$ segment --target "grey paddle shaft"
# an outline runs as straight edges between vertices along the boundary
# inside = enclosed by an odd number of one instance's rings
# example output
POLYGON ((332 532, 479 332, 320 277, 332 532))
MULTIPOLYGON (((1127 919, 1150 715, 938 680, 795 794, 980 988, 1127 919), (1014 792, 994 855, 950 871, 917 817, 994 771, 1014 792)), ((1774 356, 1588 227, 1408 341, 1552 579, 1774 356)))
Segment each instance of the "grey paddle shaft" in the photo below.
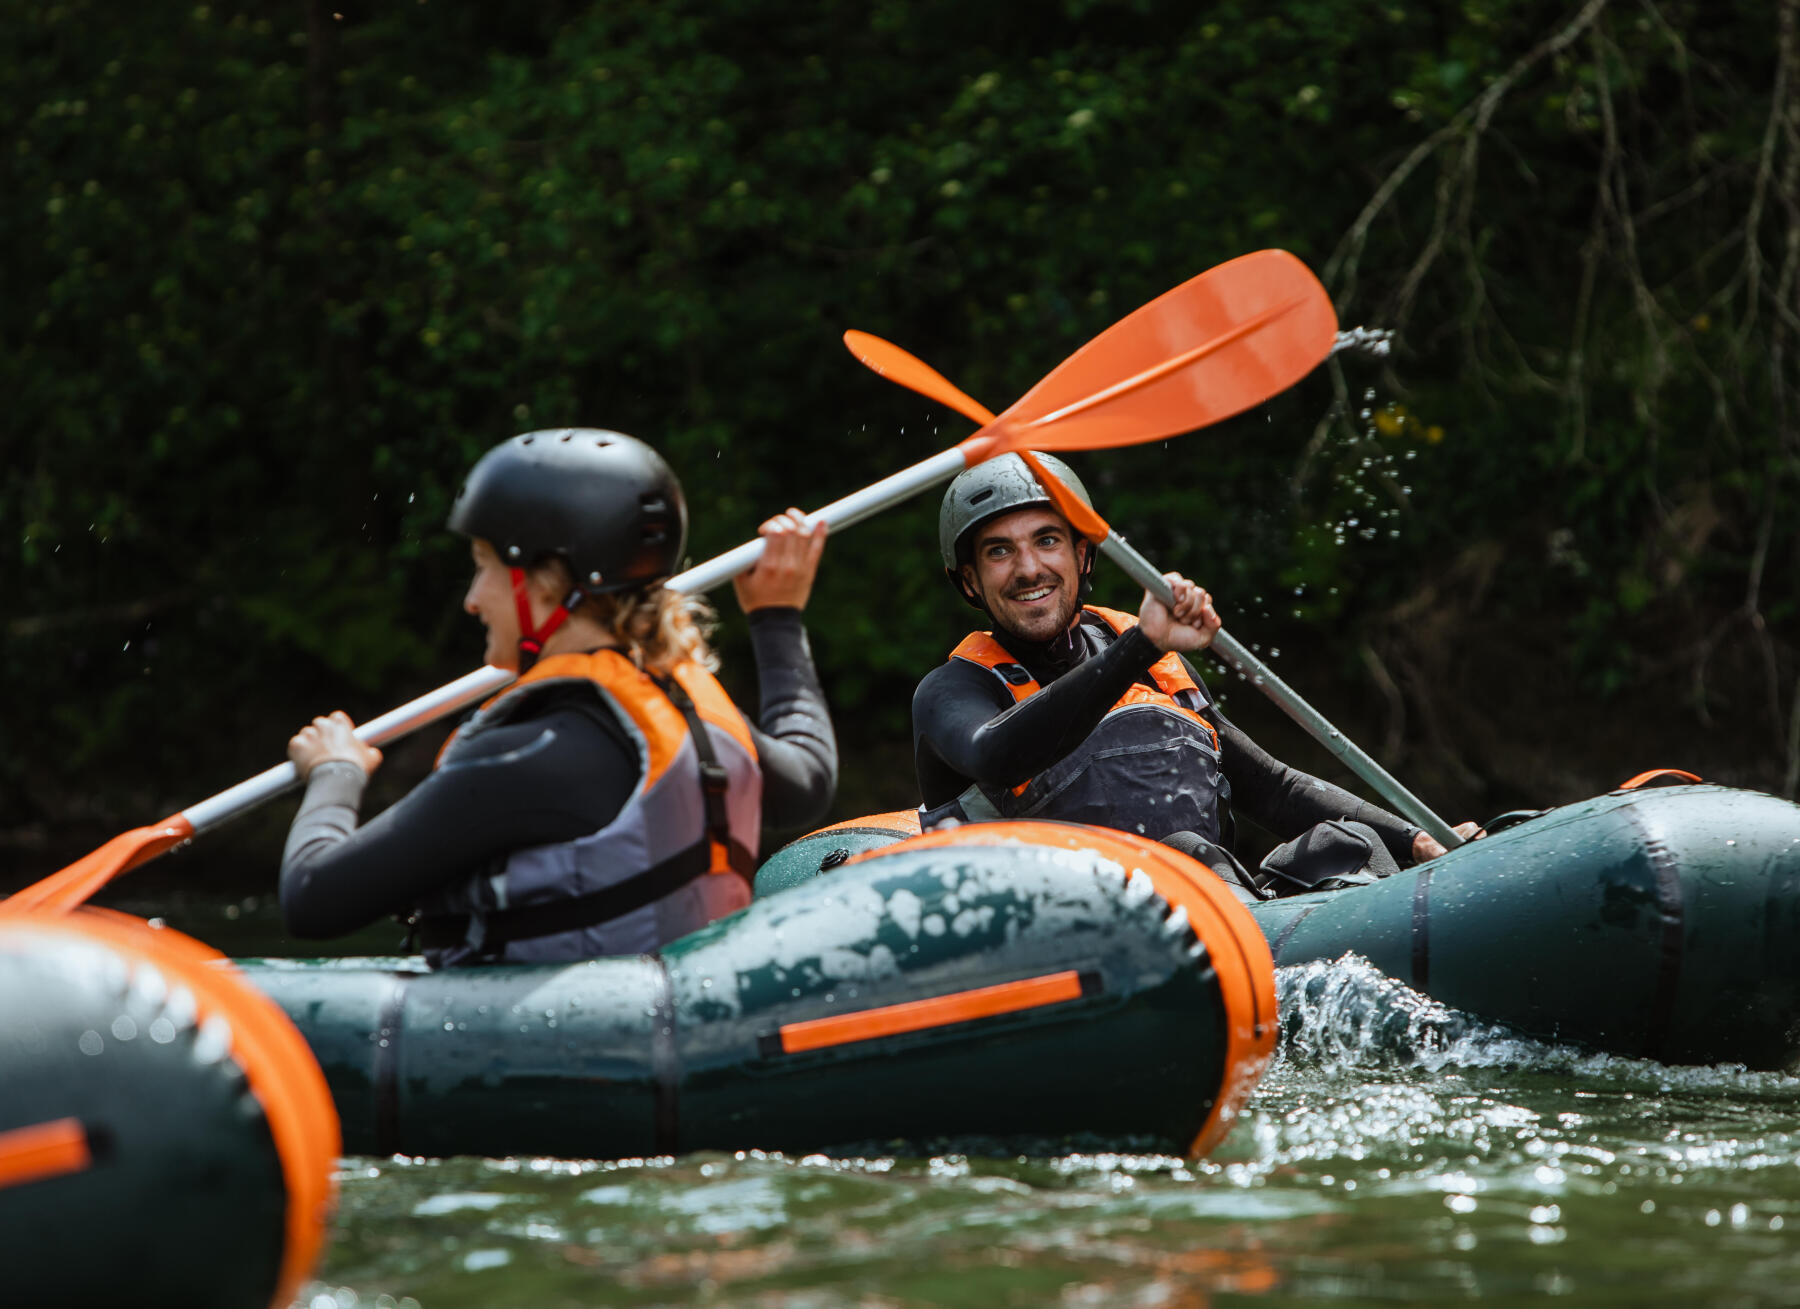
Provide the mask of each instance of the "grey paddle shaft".
MULTIPOLYGON (((1449 849, 1459 846, 1464 839, 1351 740, 1223 629, 1216 634, 1209 650, 1229 667, 1243 675, 1313 737, 1386 798, 1401 813, 1449 849)), ((1159 570, 1114 531, 1101 543, 1101 551, 1120 565, 1127 574, 1165 604, 1173 604, 1172 588, 1159 570)))

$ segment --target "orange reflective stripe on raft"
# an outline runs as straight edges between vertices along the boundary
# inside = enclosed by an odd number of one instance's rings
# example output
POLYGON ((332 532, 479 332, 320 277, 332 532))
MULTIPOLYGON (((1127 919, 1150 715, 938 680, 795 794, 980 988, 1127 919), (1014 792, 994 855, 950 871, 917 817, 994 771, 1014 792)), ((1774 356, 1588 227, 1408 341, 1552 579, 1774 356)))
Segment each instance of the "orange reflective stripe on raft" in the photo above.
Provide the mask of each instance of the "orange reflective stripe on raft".
POLYGON ((77 1118, 67 1117, 60 1119, 0 1132, 0 1189, 85 1170, 93 1158, 85 1128, 77 1118))
POLYGON ((1205 1155, 1223 1138, 1272 1058, 1278 1031, 1273 958, 1267 941, 1254 919, 1216 874, 1199 862, 1163 844, 1120 831, 1077 824, 1038 820, 966 824, 860 854, 847 862, 852 864, 924 848, 1032 844, 1068 850, 1086 850, 1119 863, 1128 872, 1143 871, 1166 902, 1185 910, 1190 927, 1206 949, 1216 975, 1227 1018, 1226 1061, 1214 1107, 1189 1149, 1193 1156, 1205 1155))
POLYGON ((950 1025, 1080 999, 1084 988, 1077 970, 1056 973, 862 1011, 785 1025, 777 1031, 783 1053, 796 1053, 950 1025))
POLYGON ((339 1120, 321 1069, 303 1038, 279 1007, 239 977, 226 956, 194 939, 109 909, 86 907, 66 916, 7 919, 6 928, 60 932, 95 940, 154 965, 166 978, 186 985, 195 997, 199 1014, 223 1018, 230 1030, 234 1058, 264 1111, 281 1163, 287 1191, 286 1239, 273 1306, 288 1305, 320 1254, 335 1196, 334 1169, 341 1147, 339 1120))

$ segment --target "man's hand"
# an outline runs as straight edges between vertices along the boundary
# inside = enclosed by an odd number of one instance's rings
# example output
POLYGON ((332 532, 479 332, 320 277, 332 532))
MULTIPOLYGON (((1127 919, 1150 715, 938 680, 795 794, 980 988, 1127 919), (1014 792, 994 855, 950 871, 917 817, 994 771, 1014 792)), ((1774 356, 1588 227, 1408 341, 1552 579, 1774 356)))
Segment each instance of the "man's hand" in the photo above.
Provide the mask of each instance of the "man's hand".
POLYGON ((1211 644, 1222 623, 1207 591, 1178 574, 1169 572, 1166 576, 1174 593, 1175 604, 1172 611, 1147 591, 1139 610, 1139 629, 1159 650, 1189 653, 1204 649, 1211 644))
POLYGON ((759 608, 780 606, 803 609, 807 604, 829 527, 823 520, 810 520, 802 510, 793 508, 766 521, 758 531, 764 542, 764 553, 756 565, 733 580, 739 605, 746 613, 759 608))
POLYGON ((380 765, 383 757, 380 750, 363 742, 354 735, 354 724, 348 715, 340 709, 327 717, 317 717, 290 740, 287 750, 288 757, 296 766, 302 780, 308 778, 313 768, 326 761, 339 760, 354 764, 367 774, 373 773, 380 765))
MULTIPOLYGON (((1427 832, 1421 830, 1415 836, 1412 847, 1413 860, 1415 864, 1424 862, 1447 853, 1445 847, 1427 832)), ((1473 821, 1458 824, 1453 830, 1466 841, 1482 838, 1487 834, 1473 821)))

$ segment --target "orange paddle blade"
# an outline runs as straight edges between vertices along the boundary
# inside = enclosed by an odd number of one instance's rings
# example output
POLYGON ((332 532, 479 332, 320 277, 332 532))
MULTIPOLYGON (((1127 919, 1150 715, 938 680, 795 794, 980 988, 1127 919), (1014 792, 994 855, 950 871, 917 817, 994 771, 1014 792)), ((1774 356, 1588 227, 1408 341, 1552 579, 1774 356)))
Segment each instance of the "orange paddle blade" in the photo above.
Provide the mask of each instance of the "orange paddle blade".
POLYGON ((854 329, 845 332, 843 339, 853 355, 873 371, 924 396, 936 400, 982 426, 994 421, 994 414, 958 388, 941 374, 907 351, 881 338, 854 329))
POLYGON ((1338 325, 1328 294, 1306 266, 1286 251, 1266 250, 1237 258, 1199 275, 1130 314, 1073 354, 968 443, 979 457, 1026 447, 1042 451, 1106 448, 1166 438, 1221 421, 1290 388, 1330 355, 1338 325))
POLYGON ((0 914, 29 910, 42 910, 54 913, 72 911, 118 876, 194 836, 194 829, 187 819, 178 814, 160 823, 126 831, 72 864, 0 901, 0 914))
MULTIPOLYGON (((853 330, 845 332, 844 339, 853 354, 870 369, 923 395, 936 400, 984 426, 994 421, 994 414, 911 353, 871 334, 853 330)), ((1074 529, 1097 544, 1110 535, 1111 528, 1097 512, 1085 504, 1027 448, 1017 452, 1074 529)))

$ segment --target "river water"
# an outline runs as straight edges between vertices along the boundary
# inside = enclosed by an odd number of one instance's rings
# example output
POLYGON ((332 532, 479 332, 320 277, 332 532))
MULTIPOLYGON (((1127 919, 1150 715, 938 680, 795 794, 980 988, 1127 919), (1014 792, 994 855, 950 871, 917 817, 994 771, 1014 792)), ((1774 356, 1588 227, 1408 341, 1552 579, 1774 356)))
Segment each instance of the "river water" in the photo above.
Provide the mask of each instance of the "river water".
POLYGON ((786 1157, 756 1152, 613 1161, 345 1159, 333 1243, 296 1304, 311 1309, 630 1305, 841 1306, 1197 1306, 1240 1303, 1522 1301, 1561 1296, 1573 1303, 1763 1305, 1800 1302, 1800 1078, 1728 1068, 1670 1068, 1526 1040, 1443 1008, 1350 959, 1280 971, 1283 1030, 1278 1059, 1231 1136, 1210 1160, 1092 1151, 1033 1157, 786 1157))

